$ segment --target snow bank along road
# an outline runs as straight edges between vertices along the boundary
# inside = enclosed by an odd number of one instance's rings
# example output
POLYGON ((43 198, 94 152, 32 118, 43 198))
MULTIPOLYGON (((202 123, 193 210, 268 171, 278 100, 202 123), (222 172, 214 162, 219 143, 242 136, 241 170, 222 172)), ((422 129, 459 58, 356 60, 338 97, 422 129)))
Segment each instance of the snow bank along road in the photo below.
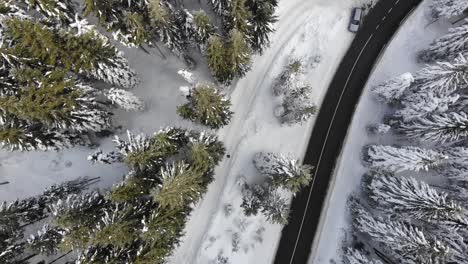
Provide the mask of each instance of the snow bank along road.
POLYGON ((315 166, 315 173, 313 182, 293 199, 289 224, 284 227, 275 258, 275 264, 307 263, 314 239, 320 220, 321 213, 325 200, 335 164, 338 157, 356 106, 365 84, 380 53, 396 31, 403 20, 422 0, 380 0, 367 16, 364 23, 340 65, 338 70, 331 84, 323 102, 315 124, 305 157, 304 163, 315 166))

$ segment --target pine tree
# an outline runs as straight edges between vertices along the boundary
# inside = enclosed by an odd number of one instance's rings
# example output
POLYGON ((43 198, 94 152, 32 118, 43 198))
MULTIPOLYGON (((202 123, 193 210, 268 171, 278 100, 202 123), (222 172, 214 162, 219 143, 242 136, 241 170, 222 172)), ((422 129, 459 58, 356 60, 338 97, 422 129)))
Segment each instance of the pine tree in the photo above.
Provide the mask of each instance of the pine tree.
POLYGON ((458 113, 456 112, 448 112, 450 113, 434 114, 424 117, 416 119, 407 124, 402 124, 400 128, 399 128, 404 135, 411 138, 428 141, 439 142, 443 143, 447 141, 456 141, 468 137, 468 116, 463 112, 458 113))
POLYGON ((354 249, 348 248, 346 251, 345 256, 349 264, 383 264, 381 261, 377 260, 371 259, 366 256, 360 251, 354 249))
POLYGON ((193 89, 189 98, 189 103, 178 107, 177 111, 183 118, 199 122, 212 128, 217 129, 222 127, 228 124, 231 118, 233 113, 229 110, 230 106, 230 101, 224 98, 224 96, 214 87, 207 85, 199 85, 194 89, 193 89))
POLYGON ((468 43, 466 40, 468 33, 468 24, 467 24, 454 28, 449 29, 449 33, 445 35, 431 43, 429 47, 418 54, 418 59, 423 62, 427 63, 437 61, 446 61, 451 60, 456 58, 460 53, 464 55, 468 50, 468 43))
POLYGON ((437 167, 445 163, 449 162, 449 156, 443 153, 434 151, 429 149, 426 149, 410 146, 397 147, 381 145, 373 145, 368 147, 366 153, 366 160, 371 168, 376 169, 380 169, 392 172, 413 171, 428 170, 432 168, 437 167))
POLYGON ((234 30, 239 32, 242 37, 249 41, 251 37, 250 34, 252 25, 250 23, 252 16, 252 12, 247 8, 246 1, 248 0, 229 0, 229 5, 228 14, 224 20, 224 28, 225 32, 230 32, 234 30))
POLYGON ((246 4, 252 15, 250 21, 251 29, 248 35, 252 37, 249 40, 250 45, 255 52, 262 53, 267 46, 268 48, 270 40, 269 36, 274 30, 273 24, 277 21, 277 17, 275 14, 275 10, 278 4, 278 0, 247 0, 246 4))
POLYGON ((35 235, 31 235, 29 239, 27 239, 27 243, 29 248, 34 252, 38 254, 40 253, 47 255, 55 255, 58 251, 58 246, 62 241, 65 234, 65 231, 58 228, 51 227, 50 225, 46 224, 35 235))
POLYGON ((292 59, 291 61, 276 80, 273 86, 273 91, 276 96, 285 95, 292 91, 301 87, 305 86, 304 80, 304 71, 303 66, 301 60, 296 59, 292 59))
POLYGON ((468 62, 464 56, 461 55, 452 62, 437 62, 433 65, 425 67, 416 74, 414 89, 421 91, 432 91, 436 94, 449 95, 458 90, 464 89, 468 87, 468 62))
POLYGON ((395 112, 394 116, 399 119, 401 119, 405 122, 408 122, 414 119, 422 117, 432 113, 442 113, 447 111, 452 105, 453 107, 460 97, 458 94, 446 95, 437 94, 431 91, 421 91, 413 93, 402 98, 401 103, 400 101, 401 107, 395 112))
POLYGON ((287 200, 283 198, 277 188, 268 183, 262 184, 257 184, 250 186, 246 184, 243 188, 243 201, 241 205, 245 214, 248 216, 251 215, 257 215, 260 210, 270 223, 285 225, 288 221, 289 211, 289 205, 287 200))
POLYGON ((452 258, 452 249, 437 238, 424 233, 424 231, 417 227, 403 222, 378 218, 372 216, 362 208, 354 208, 354 226, 361 232, 369 236, 373 241, 381 243, 390 251, 394 252, 402 261, 410 263, 444 263, 452 258))
POLYGON ((29 9, 34 9, 43 15, 47 18, 48 22, 57 23, 61 24, 68 25, 73 21, 74 16, 76 12, 73 7, 74 3, 70 0, 20 0, 17 2, 25 2, 29 9))
POLYGON ((308 165, 301 165, 298 160, 293 159, 290 157, 280 154, 259 152, 254 157, 253 162, 258 171, 270 179, 275 187, 283 187, 293 193, 297 193, 311 181, 312 177, 311 171, 312 167, 308 165))
POLYGON ((463 14, 467 11, 468 7, 468 1, 466 0, 433 0, 431 6, 432 16, 434 19, 438 19, 442 17, 446 18, 450 18, 459 16, 463 14))
POLYGON ((304 86, 291 91, 287 93, 283 101, 282 105, 281 122, 290 124, 303 122, 307 120, 315 114, 317 110, 317 108, 312 99, 312 88, 308 86, 304 86))
POLYGON ((446 193, 439 192, 425 183, 412 178, 402 177, 386 174, 374 174, 370 180, 366 187, 370 198, 381 208, 385 210, 389 210, 403 219, 415 219, 444 225, 464 228, 468 227, 468 222, 464 219, 466 216, 466 210, 462 208, 460 204, 448 198, 446 193))
POLYGON ((206 54, 208 61, 208 66, 213 75, 217 81, 226 84, 230 84, 232 77, 232 70, 229 63, 226 59, 226 49, 223 41, 220 36, 214 35, 209 38, 208 43, 206 50, 206 54))
POLYGON ((231 80, 235 77, 244 77, 246 73, 250 70, 251 64, 251 57, 252 51, 248 45, 245 37, 240 30, 235 29, 230 32, 229 40, 227 44, 226 57, 225 59, 230 63, 229 68, 232 72, 230 78, 231 80))
POLYGON ((173 210, 183 208, 189 204, 198 201, 204 191, 202 183, 203 181, 202 176, 200 173, 189 168, 187 164, 181 163, 174 163, 176 164, 167 165, 161 169, 161 173, 162 185, 154 190, 153 198, 159 203, 161 207, 173 210))
POLYGON ((121 89, 112 88, 106 92, 106 96, 112 103, 117 105, 123 109, 129 111, 136 111, 141 110, 144 108, 143 103, 141 100, 132 93, 121 89))
POLYGON ((227 14, 231 8, 231 0, 209 0, 209 3, 212 7, 214 12, 218 15, 223 16, 227 15, 227 14))
POLYGON ((201 48, 203 50, 210 37, 213 36, 216 32, 216 28, 213 24, 209 16, 202 10, 200 10, 194 14, 193 22, 194 24, 194 38, 201 48))
POLYGON ((405 73, 397 77, 388 81, 382 83, 376 86, 372 87, 372 91, 378 96, 378 99, 384 102, 391 103, 398 101, 403 95, 406 90, 411 86, 414 81, 414 79, 411 73, 405 73))

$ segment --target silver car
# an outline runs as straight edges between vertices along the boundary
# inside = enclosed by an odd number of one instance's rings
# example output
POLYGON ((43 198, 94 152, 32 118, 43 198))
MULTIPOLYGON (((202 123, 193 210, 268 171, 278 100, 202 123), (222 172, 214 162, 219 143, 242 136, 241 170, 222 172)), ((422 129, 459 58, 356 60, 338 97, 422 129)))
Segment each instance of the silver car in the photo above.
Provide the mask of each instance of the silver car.
POLYGON ((354 8, 352 11, 352 15, 351 19, 348 30, 354 33, 358 31, 361 23, 362 18, 363 10, 362 8, 354 8))

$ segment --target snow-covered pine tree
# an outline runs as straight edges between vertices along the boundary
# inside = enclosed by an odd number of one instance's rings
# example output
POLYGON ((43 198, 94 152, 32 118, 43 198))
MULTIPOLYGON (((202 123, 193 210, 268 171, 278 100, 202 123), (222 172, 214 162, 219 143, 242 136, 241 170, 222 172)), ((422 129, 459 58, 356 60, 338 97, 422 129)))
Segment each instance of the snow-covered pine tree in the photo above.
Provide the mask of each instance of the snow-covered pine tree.
POLYGON ((456 141, 468 137, 468 117, 466 113, 462 112, 459 113, 455 112, 448 112, 450 113, 434 114, 418 118, 408 123, 402 123, 399 129, 405 136, 416 139, 443 143, 447 141, 456 141))
POLYGON ((285 225, 288 223, 289 211, 289 203, 287 199, 283 198, 280 192, 276 189, 268 194, 266 201, 263 202, 263 206, 261 210, 265 217, 272 223, 276 224, 285 225))
POLYGON ((384 210, 389 210, 391 214, 395 214, 402 219, 415 219, 431 223, 444 225, 448 227, 459 228, 468 228, 468 221, 464 220, 467 215, 467 211, 458 203, 448 198, 446 193, 440 192, 423 182, 410 177, 400 177, 389 174, 375 173, 371 177, 366 186, 369 198, 384 210))
POLYGON ((251 23, 252 13, 248 8, 246 4, 247 0, 229 0, 229 7, 227 15, 223 19, 224 32, 226 33, 235 30, 240 32, 242 36, 246 41, 246 42, 250 42, 251 37, 251 29, 253 25, 251 23))
POLYGON ((411 86, 414 81, 414 78, 411 73, 404 73, 402 75, 373 87, 371 89, 378 97, 378 99, 384 102, 391 103, 398 101, 402 97, 404 92, 411 86))
POLYGON ((230 9, 231 9, 231 0, 209 0, 209 3, 212 7, 214 12, 218 15, 222 17, 227 15, 228 14, 230 9))
POLYGON ((437 167, 445 163, 449 162, 449 156, 444 153, 422 148, 411 146, 396 147, 383 145, 372 145, 367 148, 365 160, 372 169, 379 169, 392 172, 413 171, 428 170, 432 168, 437 167))
POLYGON ((76 13, 74 8, 74 4, 72 0, 18 0, 19 3, 23 4, 23 3, 27 5, 28 9, 34 9, 45 17, 49 23, 55 23, 64 25, 68 25, 73 22, 74 17, 76 13))
POLYGON ((114 104, 125 110, 130 111, 136 111, 141 110, 145 107, 142 101, 132 93, 128 91, 120 89, 112 88, 111 89, 105 92, 106 97, 114 104))
POLYGON ((297 123, 301 123, 307 120, 315 114, 317 110, 316 106, 312 99, 312 88, 309 86, 305 86, 293 90, 286 94, 282 104, 282 112, 280 118, 282 123, 292 124, 297 123))
POLYGON ((449 95, 458 90, 465 89, 468 87, 468 62, 464 56, 460 55, 452 62, 437 62, 434 64, 426 67, 416 73, 414 83, 412 89, 420 91, 432 91, 436 94, 449 95))
POLYGON ((28 248, 32 251, 37 254, 54 255, 59 251, 59 245, 62 241, 66 231, 59 228, 56 228, 46 224, 35 234, 30 235, 30 236, 27 240, 28 248))
POLYGON ((227 44, 226 55, 225 59, 230 63, 229 68, 231 71, 231 76, 229 76, 230 81, 236 77, 244 77, 246 73, 250 70, 251 66, 251 61, 252 51, 248 44, 246 39, 242 32, 236 29, 235 29, 230 32, 229 37, 227 44))
POLYGON ((177 111, 181 117, 203 124, 215 129, 221 128, 229 123, 233 113, 229 110, 231 104, 229 100, 225 98, 217 89, 209 85, 204 85, 198 84, 191 92, 188 98, 189 102, 188 103, 178 107, 177 111))
POLYGON ((291 61, 276 80, 273 85, 273 91, 276 96, 284 95, 295 89, 305 86, 304 79, 304 69, 301 60, 297 59, 292 59, 291 61))
POLYGON ((353 223, 354 227, 361 232, 367 235, 374 241, 382 244, 386 249, 395 253, 395 257, 399 258, 398 262, 409 263, 444 263, 452 259, 453 253, 452 249, 441 240, 439 238, 428 235, 422 229, 407 223, 392 220, 373 217, 366 211, 362 208, 356 207, 353 210, 354 219, 353 223))
POLYGON ((268 183, 264 183, 262 184, 249 185, 245 184, 242 191, 243 195, 243 201, 241 205, 245 214, 248 216, 251 215, 257 215, 261 211, 264 216, 272 223, 285 225, 288 221, 289 211, 289 205, 287 200, 283 198, 281 194, 277 188, 268 183))
POLYGON ((96 64, 95 68, 91 70, 88 74, 97 80, 101 80, 111 85, 116 86, 127 89, 135 87, 139 82, 135 72, 131 69, 127 60, 123 56, 123 52, 116 52, 115 56, 104 61, 96 64))
POLYGON ((192 203, 196 203, 204 192, 203 181, 203 175, 200 173, 190 168, 189 165, 179 161, 178 163, 168 164, 163 168, 161 169, 160 176, 162 180, 162 184, 153 190, 153 198, 161 207, 171 209, 181 209, 192 203))
POLYGON ((433 113, 441 113, 445 112, 458 101, 460 97, 458 94, 446 95, 437 94, 431 91, 419 91, 403 97, 400 103, 401 107, 394 113, 394 117, 403 120, 404 122, 408 122, 411 120, 433 113))
POLYGON ((427 49, 423 50, 418 54, 418 58, 421 62, 425 62, 427 63, 437 61, 448 61, 456 58, 460 54, 467 55, 468 49, 468 43, 466 39, 468 35, 468 24, 465 24, 458 27, 449 29, 449 33, 434 41, 430 45, 427 49))
POLYGON ((349 264, 383 264, 381 261, 373 259, 371 259, 367 256, 362 253, 362 252, 355 249, 349 248, 348 247, 345 253, 345 257, 349 264))
POLYGON ((226 48, 224 42, 221 37, 217 35, 214 35, 209 38, 208 43, 206 49, 206 54, 208 62, 208 66, 212 74, 217 81, 224 84, 230 84, 232 80, 233 76, 232 70, 230 62, 226 59, 226 52, 227 54, 226 48))
POLYGON ((310 182, 312 178, 312 172, 311 174, 312 167, 308 165, 301 165, 299 161, 288 156, 280 154, 260 152, 254 155, 253 163, 259 172, 270 179, 273 185, 277 187, 282 187, 294 193, 298 192, 310 182))
POLYGON ((459 16, 467 12, 468 6, 468 1, 466 0, 432 0, 431 6, 431 12, 432 16, 434 19, 438 19, 442 17, 447 18, 451 18, 459 16))
POLYGON ((195 40, 198 44, 201 50, 204 50, 206 44, 211 36, 213 36, 216 32, 216 28, 213 24, 210 17, 202 10, 201 10, 194 13, 193 23, 194 31, 194 36, 193 36, 195 40))
POLYGON ((248 35, 252 36, 249 39, 249 43, 253 51, 261 53, 269 46, 269 36, 274 30, 273 24, 277 21, 277 17, 275 14, 276 8, 278 4, 278 0, 247 0, 246 4, 252 15, 250 21, 251 25, 251 30, 248 35))

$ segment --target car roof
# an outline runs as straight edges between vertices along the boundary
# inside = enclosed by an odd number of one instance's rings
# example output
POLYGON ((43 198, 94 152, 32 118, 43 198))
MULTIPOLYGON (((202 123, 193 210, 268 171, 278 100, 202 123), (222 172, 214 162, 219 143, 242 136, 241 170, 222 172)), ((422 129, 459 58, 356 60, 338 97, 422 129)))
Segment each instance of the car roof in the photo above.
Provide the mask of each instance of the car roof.
POLYGON ((354 14, 353 19, 358 20, 362 19, 361 18, 362 13, 362 9, 360 8, 355 8, 354 10, 354 14))

